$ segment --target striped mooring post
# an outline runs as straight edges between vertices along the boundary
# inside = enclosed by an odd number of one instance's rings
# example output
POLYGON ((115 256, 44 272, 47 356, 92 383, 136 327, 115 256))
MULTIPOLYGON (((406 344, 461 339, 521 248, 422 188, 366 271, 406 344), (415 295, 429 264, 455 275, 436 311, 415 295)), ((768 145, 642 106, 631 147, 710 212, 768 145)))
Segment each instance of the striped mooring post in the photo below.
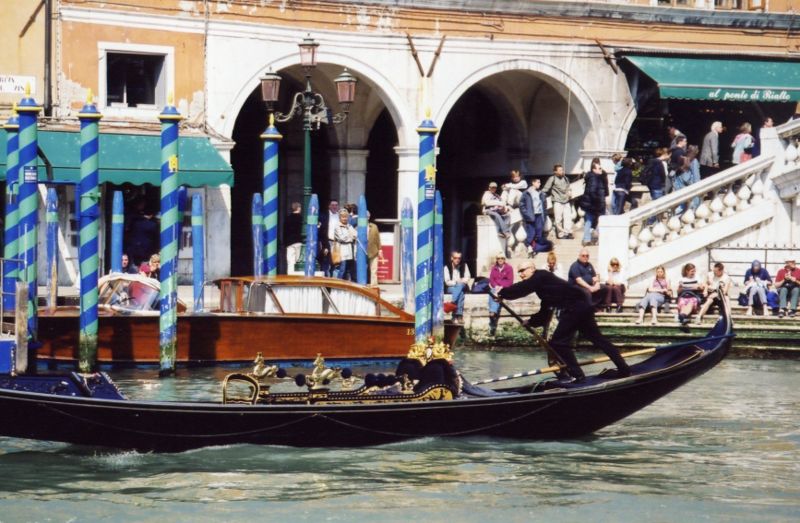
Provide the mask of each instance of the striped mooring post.
POLYGON ((264 275, 264 271, 266 264, 264 259, 265 251, 263 244, 265 237, 263 223, 264 223, 263 212, 262 195, 258 193, 254 193, 252 199, 251 214, 253 253, 253 276, 260 277, 264 275))
POLYGON ((46 206, 46 255, 47 259, 46 300, 46 309, 49 314, 55 314, 57 304, 58 276, 58 227, 59 223, 58 216, 58 197, 56 189, 51 187, 47 189, 46 206))
POLYGON ((264 275, 269 276, 276 276, 278 269, 278 142, 283 138, 274 125, 274 115, 270 113, 269 126, 260 136, 264 143, 263 188, 263 205, 262 209, 264 233, 264 275))
POLYGON ((203 285, 205 280, 205 244, 204 221, 202 195, 197 193, 192 196, 191 210, 193 269, 193 312, 202 311, 204 308, 204 289, 203 285))
MULTIPOLYGON (((4 125, 7 139, 6 148, 7 153, 6 174, 6 188, 4 232, 4 248, 3 255, 6 260, 13 260, 18 258, 18 224, 19 216, 18 207, 19 173, 19 139, 18 135, 19 125, 19 120, 16 114, 16 103, 13 114, 4 125)), ((18 263, 7 261, 3 266, 3 281, 2 285, 3 293, 3 304, 4 310, 15 310, 15 300, 16 284, 20 268, 18 263)))
MULTIPOLYGON (((357 245, 358 245, 356 257, 356 275, 357 283, 365 286, 368 282, 368 255, 367 251, 368 247, 368 210, 365 196, 361 195, 359 199, 358 208, 357 231, 357 245)), ((377 281, 372 283, 377 286, 377 281)))
MULTIPOLYGON (((122 273, 123 236, 124 234, 124 205, 123 192, 114 190, 112 204, 111 244, 111 272, 122 273)), ((129 258, 129 264, 134 263, 129 258)))
POLYGON ((401 209, 401 236, 402 240, 401 251, 401 275, 403 294, 403 308, 406 312, 413 313, 414 311, 415 288, 414 265, 414 219, 413 204, 409 198, 404 198, 401 209))
POLYGON ((306 220, 306 242, 304 272, 305 276, 313 276, 315 271, 316 265, 318 235, 319 213, 319 202, 317 194, 311 194, 308 201, 306 220))
POLYGON ((160 278, 160 326, 159 333, 160 363, 159 376, 169 376, 175 373, 177 350, 177 300, 178 222, 179 218, 178 197, 179 123, 182 117, 174 105, 170 95, 170 99, 159 116, 161 127, 161 167, 160 206, 161 217, 160 230, 161 261, 160 278))
POLYGON ((444 313, 443 309, 444 297, 444 286, 443 277, 444 269, 443 246, 443 204, 440 191, 436 190, 435 194, 434 213, 433 246, 432 292, 433 335, 437 339, 443 339, 444 335, 444 313))
POLYGON ((28 290, 27 310, 29 339, 38 340, 37 298, 38 294, 37 261, 38 257, 37 249, 39 200, 37 155, 38 145, 38 114, 42 109, 30 95, 30 87, 26 86, 25 96, 18 105, 17 109, 19 116, 19 158, 20 180, 18 204, 19 217, 18 256, 22 261, 23 281, 27 284, 28 290))
POLYGON ((432 269, 435 181, 435 137, 438 130, 428 114, 424 120, 417 129, 419 136, 419 164, 416 263, 415 298, 415 337, 417 342, 426 342, 432 334, 432 269))
POLYGON ((80 154, 81 164, 78 191, 80 200, 79 257, 80 295, 79 368, 81 372, 95 371, 97 355, 98 309, 98 273, 99 269, 98 236, 99 202, 100 198, 99 185, 99 121, 102 117, 92 100, 91 92, 86 103, 78 115, 80 123, 80 154))

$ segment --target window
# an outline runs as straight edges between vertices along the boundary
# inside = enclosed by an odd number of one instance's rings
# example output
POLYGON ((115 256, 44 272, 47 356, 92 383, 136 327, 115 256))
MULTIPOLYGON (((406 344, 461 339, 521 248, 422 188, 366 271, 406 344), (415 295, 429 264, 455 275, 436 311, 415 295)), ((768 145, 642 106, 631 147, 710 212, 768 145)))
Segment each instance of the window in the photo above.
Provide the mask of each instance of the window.
POLYGON ((98 42, 99 70, 98 93, 100 109, 109 116, 139 116, 150 118, 158 114, 167 101, 168 95, 174 91, 174 51, 173 47, 107 42, 98 42))
POLYGON ((166 99, 164 76, 164 65, 165 57, 161 55, 144 55, 128 53, 108 53, 106 58, 106 76, 107 80, 106 105, 120 107, 143 107, 152 108, 163 106, 166 99))

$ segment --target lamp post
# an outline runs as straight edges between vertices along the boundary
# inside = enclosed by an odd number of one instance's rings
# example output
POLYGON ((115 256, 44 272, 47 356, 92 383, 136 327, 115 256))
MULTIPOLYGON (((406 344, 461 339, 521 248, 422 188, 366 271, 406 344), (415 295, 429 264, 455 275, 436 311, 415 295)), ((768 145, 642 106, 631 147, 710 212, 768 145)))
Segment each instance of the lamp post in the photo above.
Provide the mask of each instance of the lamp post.
MULTIPOLYGON (((285 113, 275 111, 275 105, 278 100, 281 76, 271 71, 267 72, 261 79, 262 100, 266 103, 268 112, 273 116, 275 121, 283 123, 301 115, 303 121, 304 141, 303 201, 304 226, 312 191, 310 131, 319 129, 321 124, 338 124, 345 121, 354 98, 357 79, 352 75, 346 69, 334 79, 338 101, 342 109, 340 113, 332 114, 322 95, 311 89, 311 75, 317 64, 317 50, 320 44, 308 35, 299 45, 300 59, 306 81, 305 90, 293 94, 291 108, 285 113)), ((301 264, 306 256, 300 256, 297 264, 301 264)), ((301 233, 305 239, 306 227, 302 227, 301 233)))

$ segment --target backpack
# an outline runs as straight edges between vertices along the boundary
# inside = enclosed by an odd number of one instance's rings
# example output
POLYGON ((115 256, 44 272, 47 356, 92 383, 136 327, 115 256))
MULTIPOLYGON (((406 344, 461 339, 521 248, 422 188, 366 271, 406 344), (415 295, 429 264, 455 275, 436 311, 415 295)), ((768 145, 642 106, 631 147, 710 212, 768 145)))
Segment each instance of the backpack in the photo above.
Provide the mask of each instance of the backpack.
POLYGON ((649 163, 645 168, 640 171, 639 177, 639 181, 642 185, 649 186, 653 174, 652 169, 649 163))

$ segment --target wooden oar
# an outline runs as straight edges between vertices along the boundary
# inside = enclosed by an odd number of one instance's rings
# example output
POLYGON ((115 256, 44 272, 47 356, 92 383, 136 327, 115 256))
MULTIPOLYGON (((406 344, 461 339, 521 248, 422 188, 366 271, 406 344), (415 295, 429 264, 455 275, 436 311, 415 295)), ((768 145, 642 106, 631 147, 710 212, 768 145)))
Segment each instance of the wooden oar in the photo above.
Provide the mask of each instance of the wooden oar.
POLYGON ((506 304, 502 299, 498 300, 498 296, 489 289, 489 294, 492 299, 494 299, 526 329, 535 339, 540 346, 546 350, 549 354, 559 365, 551 368, 556 369, 548 372, 555 372, 566 365, 564 361, 543 336, 538 333, 534 328, 527 324, 524 319, 506 304))
MULTIPOLYGON (((556 372, 563 367, 556 365, 505 376, 483 380, 471 384, 475 385, 486 384, 553 372, 556 372)), ((656 352, 678 348, 693 344, 699 340, 695 339, 669 345, 638 350, 622 353, 621 356, 625 358, 654 353, 656 352)), ((578 362, 580 366, 602 363, 610 361, 609 356, 599 356, 594 358, 578 362)), ((715 341, 730 337, 730 334, 724 334, 700 339, 699 341, 715 341)))
MULTIPOLYGON (((562 366, 555 365, 547 367, 495 378, 483 380, 472 383, 474 385, 479 385, 504 381, 553 372, 556 372, 562 369, 562 366)), ((648 354, 656 352, 656 348, 647 348, 620 354, 624 358, 648 354)), ((602 363, 610 361, 609 356, 601 356, 591 359, 578 362, 580 366, 602 363)))

